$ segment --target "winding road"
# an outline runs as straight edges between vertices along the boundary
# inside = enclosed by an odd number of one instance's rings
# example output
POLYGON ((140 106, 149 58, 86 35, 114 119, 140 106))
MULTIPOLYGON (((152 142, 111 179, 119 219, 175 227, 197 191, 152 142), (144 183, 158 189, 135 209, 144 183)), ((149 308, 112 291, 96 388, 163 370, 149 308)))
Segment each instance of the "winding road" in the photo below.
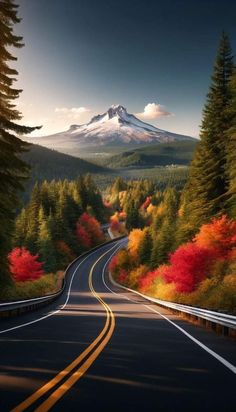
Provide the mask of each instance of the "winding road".
POLYGON ((235 378, 236 350, 234 341, 186 322, 170 312, 151 303, 136 294, 126 291, 111 283, 106 270, 108 261, 123 242, 119 240, 115 243, 102 246, 88 255, 77 260, 71 267, 67 275, 67 286, 63 294, 54 302, 38 310, 18 317, 1 320, 0 329, 0 411, 32 411, 43 412, 51 410, 56 411, 158 411, 172 412, 183 411, 236 411, 235 378))

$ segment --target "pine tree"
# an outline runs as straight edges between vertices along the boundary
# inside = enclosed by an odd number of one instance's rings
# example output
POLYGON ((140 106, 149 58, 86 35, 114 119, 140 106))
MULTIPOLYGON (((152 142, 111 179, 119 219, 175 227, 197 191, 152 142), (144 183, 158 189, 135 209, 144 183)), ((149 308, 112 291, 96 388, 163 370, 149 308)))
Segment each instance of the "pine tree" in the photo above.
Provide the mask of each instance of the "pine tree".
POLYGON ((160 264, 165 263, 168 259, 169 254, 174 248, 175 243, 176 223, 177 214, 179 202, 179 196, 177 191, 173 188, 168 188, 164 191, 162 205, 163 211, 163 215, 159 221, 159 227, 157 224, 158 222, 157 217, 154 221, 152 226, 152 230, 154 238, 152 251, 151 254, 151 263, 152 267, 156 267, 160 264))
POLYGON ((231 115, 229 112, 229 106, 231 99, 231 93, 229 85, 233 69, 233 58, 228 37, 223 33, 220 43, 219 48, 214 67, 211 86, 207 97, 207 101, 203 113, 203 118, 200 135, 201 139, 196 149, 193 160, 190 167, 189 177, 183 193, 186 206, 183 211, 181 231, 182 229, 185 237, 181 240, 188 240, 197 230, 201 224, 207 221, 214 215, 225 210, 227 198, 228 186, 226 167, 226 157, 228 141, 225 133, 231 122, 231 115))
POLYGON ((38 221, 41 202, 41 186, 40 186, 36 183, 32 191, 30 201, 26 209, 28 223, 27 228, 26 236, 24 242, 24 244, 31 253, 37 253, 37 249, 38 229, 39 221, 38 221))
POLYGON ((151 253, 151 266, 154 268, 161 264, 165 263, 168 261, 168 257, 170 253, 173 249, 174 248, 175 234, 175 226, 169 219, 165 218, 159 233, 158 234, 154 242, 153 243, 153 247, 151 253))
POLYGON ((43 209, 41 206, 39 213, 39 229, 37 243, 37 247, 40 258, 40 259, 43 263, 44 270, 47 272, 54 272, 56 269, 56 253, 52 236, 50 229, 50 221, 51 217, 47 218, 44 213, 43 209))
POLYGON ((135 204, 134 200, 130 200, 132 201, 128 204, 126 211, 127 214, 126 225, 127 230, 129 231, 135 228, 142 228, 143 224, 142 219, 139 212, 138 208, 135 205, 135 204))
POLYGON ((236 219, 236 68, 235 70, 230 83, 231 93, 231 100, 229 110, 231 116, 231 123, 230 127, 227 131, 227 135, 229 142, 228 141, 227 162, 227 169, 229 185, 229 190, 228 195, 229 195, 227 207, 229 214, 232 218, 236 219))
POLYGON ((21 115, 13 101, 18 98, 21 91, 13 87, 13 82, 18 74, 17 70, 10 68, 8 63, 18 59, 11 54, 12 47, 19 48, 23 47, 22 38, 13 34, 13 25, 20 22, 17 13, 18 6, 11 0, 5 0, 0 3, 0 163, 1 167, 0 172, 0 224, 1 228, 0 241, 0 265, 1 283, 9 281, 8 270, 7 255, 10 249, 14 223, 15 211, 18 200, 17 195, 18 190, 23 190, 22 183, 26 177, 29 171, 28 166, 20 159, 19 155, 27 149, 27 145, 16 136, 19 134, 26 134, 31 132, 36 129, 19 125, 14 121, 21 120, 21 115))
POLYGON ((152 249, 153 243, 152 237, 149 229, 145 229, 145 233, 143 238, 140 243, 138 252, 140 263, 148 265, 150 262, 152 249))

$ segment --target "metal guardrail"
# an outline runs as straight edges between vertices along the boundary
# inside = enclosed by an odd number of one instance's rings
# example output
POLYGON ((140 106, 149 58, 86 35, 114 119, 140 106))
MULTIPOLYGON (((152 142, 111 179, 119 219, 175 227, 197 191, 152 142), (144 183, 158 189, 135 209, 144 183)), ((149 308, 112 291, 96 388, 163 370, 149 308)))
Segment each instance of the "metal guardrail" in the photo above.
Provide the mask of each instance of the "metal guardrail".
POLYGON ((14 316, 25 312, 34 310, 39 307, 46 304, 50 303, 62 294, 66 286, 66 278, 67 273, 74 263, 81 259, 85 257, 102 247, 120 240, 126 236, 122 236, 115 239, 110 240, 95 247, 83 253, 71 262, 68 266, 65 271, 64 279, 62 287, 58 292, 48 295, 40 297, 29 299, 21 300, 10 302, 6 302, 0 303, 0 317, 14 316))
POLYGON ((63 291, 64 289, 64 285, 58 292, 48 295, 41 297, 10 302, 5 302, 0 304, 0 313, 3 312, 8 312, 12 311, 12 312, 16 311, 16 314, 26 311, 26 309, 31 310, 43 304, 48 303, 52 301, 58 297, 63 291))
MULTIPOLYGON (((220 325, 225 328, 236 330, 236 316, 218 312, 196 307, 176 303, 162 300, 154 298, 119 284, 110 276, 110 280, 114 285, 122 288, 138 295, 150 301, 163 307, 168 308, 177 312, 188 315, 193 318, 202 320, 202 324, 209 322, 215 325, 220 325)), ((227 335, 227 330, 222 331, 227 335)))

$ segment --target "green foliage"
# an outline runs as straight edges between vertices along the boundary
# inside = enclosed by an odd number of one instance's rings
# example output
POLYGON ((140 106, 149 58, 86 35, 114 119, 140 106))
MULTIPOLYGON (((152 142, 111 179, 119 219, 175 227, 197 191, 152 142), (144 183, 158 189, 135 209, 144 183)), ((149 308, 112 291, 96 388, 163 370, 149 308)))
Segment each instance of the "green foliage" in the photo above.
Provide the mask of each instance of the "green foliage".
POLYGON ((163 194, 162 207, 163 211, 162 215, 157 215, 152 224, 151 229, 154 237, 153 246, 151 254, 151 266, 155 267, 167 261, 169 253, 174 249, 175 244, 176 222, 177 215, 179 204, 179 195, 177 191, 172 188, 168 188, 163 194))
POLYGON ((138 209, 136 205, 135 207, 135 203, 134 200, 131 200, 131 201, 127 206, 125 210, 127 215, 126 222, 126 229, 129 231, 135 228, 138 228, 143 227, 143 221, 138 209))
MULTIPOLYGON (((44 270, 50 272, 54 272, 65 267, 73 258, 84 250, 83 246, 76 235, 76 223, 84 211, 89 209, 101 222, 105 217, 105 208, 104 208, 101 195, 90 176, 84 176, 75 181, 60 181, 44 182, 41 184, 36 184, 33 189, 29 203, 26 206, 21 212, 16 220, 15 229, 14 246, 25 247, 32 253, 39 253, 40 259, 44 264, 44 270)), ((96 234, 96 239, 92 239, 92 244, 96 244, 103 240, 98 235, 98 228, 96 234)), ((92 237, 95 237, 95 226, 99 225, 95 219, 93 224, 94 230, 92 237)))
POLYGON ((209 91, 206 104, 204 110, 201 131, 201 139, 196 149, 190 169, 189 176, 183 195, 185 202, 185 207, 182 216, 180 230, 184 227, 184 236, 179 235, 180 240, 185 240, 190 237, 195 233, 202 223, 208 221, 210 217, 226 209, 228 187, 227 166, 226 156, 228 149, 228 140, 225 135, 227 129, 230 125, 232 116, 229 110, 231 99, 230 80, 233 70, 233 59, 228 38, 223 32, 215 64, 212 79, 212 84, 209 91))
POLYGON ((229 113, 231 117, 231 124, 227 131, 226 130, 226 135, 228 140, 227 155, 227 167, 226 171, 228 174, 229 188, 228 192, 228 196, 227 209, 230 216, 236 219, 236 148, 236 89, 236 68, 235 70, 230 83, 231 99, 229 107, 229 113))
POLYGON ((193 154, 197 141, 193 139, 189 141, 172 142, 168 143, 159 143, 155 145, 147 145, 143 147, 136 149, 123 152, 110 157, 106 160, 102 161, 104 165, 111 168, 117 168, 138 167, 163 166, 175 164, 176 165, 188 165, 192 158, 193 154))
POLYGON ((10 249, 16 207, 18 203, 18 191, 23 189, 22 184, 29 172, 29 167, 19 156, 27 149, 28 145, 17 137, 20 134, 28 134, 36 128, 21 126, 14 122, 21 119, 21 114, 16 108, 14 100, 18 98, 21 90, 13 88, 13 84, 18 74, 17 70, 9 67, 8 62, 16 61, 18 59, 12 53, 13 48, 20 48, 23 46, 22 37, 14 35, 13 26, 21 21, 17 15, 18 6, 11 0, 0 3, 0 47, 1 51, 0 56, 0 122, 0 162, 1 166, 0 175, 0 224, 1 228, 0 237, 0 282, 6 283, 10 281, 8 270, 7 255, 10 249))
POLYGON ((144 236, 141 241, 139 247, 138 251, 140 263, 143 264, 147 265, 150 264, 151 254, 153 244, 153 240, 149 229, 147 228, 146 227, 144 234, 144 236))
POLYGON ((47 274, 36 280, 32 281, 20 282, 16 282, 12 284, 5 287, 0 293, 0 300, 5 302, 10 301, 40 297, 49 294, 56 292, 60 289, 61 285, 61 276, 60 272, 55 274, 47 274))

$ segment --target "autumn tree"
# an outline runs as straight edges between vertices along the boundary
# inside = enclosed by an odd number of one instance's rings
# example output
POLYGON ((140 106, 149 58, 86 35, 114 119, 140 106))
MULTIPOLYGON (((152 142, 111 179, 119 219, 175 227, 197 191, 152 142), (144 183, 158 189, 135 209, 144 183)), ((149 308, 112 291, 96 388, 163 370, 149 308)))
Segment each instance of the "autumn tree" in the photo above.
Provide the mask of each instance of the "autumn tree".
POLYGON ((191 292, 198 286, 201 281, 205 279, 210 272, 211 268, 214 263, 215 259, 215 255, 213 251, 209 249, 201 247, 196 244, 192 243, 188 243, 179 247, 170 257, 170 266, 166 266, 166 268, 163 274, 165 279, 169 283, 174 283, 176 287, 176 292, 191 292))
POLYGON ((130 233, 128 239, 128 250, 132 258, 137 262, 139 258, 139 248, 145 233, 144 232, 143 230, 139 229, 133 229, 130 233))
POLYGON ((10 271, 15 281, 24 282, 24 281, 33 280, 37 279, 44 274, 43 268, 42 270, 43 263, 38 261, 38 255, 32 255, 27 249, 23 248, 15 248, 9 253, 8 258, 10 265, 10 271))
POLYGON ((7 256, 10 249, 16 208, 18 201, 18 191, 23 189, 22 183, 29 173, 29 166, 19 157, 27 148, 27 144, 21 140, 16 136, 23 134, 31 133, 36 128, 21 126, 15 122, 21 119, 21 114, 16 108, 14 102, 19 96, 21 90, 14 88, 13 84, 18 74, 17 70, 10 67, 8 63, 18 60, 12 53, 13 48, 20 48, 23 46, 22 37, 14 35, 13 29, 14 25, 20 22, 17 12, 18 7, 12 0, 8 0, 0 3, 0 82, 0 162, 1 166, 0 173, 0 224, 1 228, 0 241, 0 269, 1 283, 9 282, 7 256))

